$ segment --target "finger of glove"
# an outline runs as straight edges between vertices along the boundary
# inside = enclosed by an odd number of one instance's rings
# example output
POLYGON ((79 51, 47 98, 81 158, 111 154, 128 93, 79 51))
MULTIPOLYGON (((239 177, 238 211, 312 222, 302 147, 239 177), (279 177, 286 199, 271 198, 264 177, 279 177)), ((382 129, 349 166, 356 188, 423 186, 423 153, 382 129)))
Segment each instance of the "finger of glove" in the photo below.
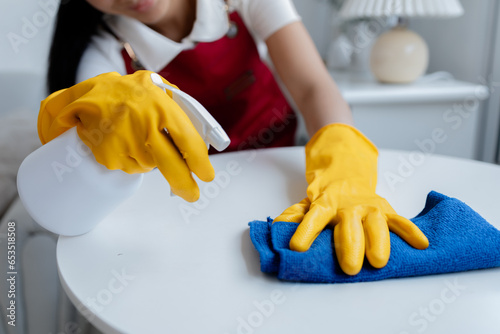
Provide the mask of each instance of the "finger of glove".
POLYGON ((429 246, 429 242, 427 238, 415 224, 409 220, 403 217, 396 214, 387 214, 388 224, 390 231, 391 231, 399 236, 409 244, 413 247, 419 249, 425 249, 429 246))
MULTIPOLYGON (((82 124, 77 124, 77 132, 79 137, 85 146, 83 146, 79 149, 84 151, 91 150, 97 162, 103 165, 110 170, 121 170, 129 174, 140 173, 144 173, 150 171, 154 165, 152 158, 147 154, 142 154, 150 160, 147 164, 144 158, 140 159, 131 155, 130 145, 135 143, 132 141, 125 141, 122 136, 106 135, 102 133, 98 133, 98 135, 92 134, 92 130, 86 130, 82 124)), ((141 151, 145 151, 143 147, 141 151)), ((90 155, 90 152, 85 153, 90 155)))
POLYGON ((103 150, 93 149, 93 153, 95 157, 97 162, 103 165, 107 168, 111 170, 121 170, 129 174, 144 173, 149 171, 153 168, 146 166, 142 165, 138 160, 125 153, 117 153, 111 150, 103 150))
POLYGON ((179 196, 189 202, 194 202, 199 198, 200 192, 198 186, 192 176, 189 168, 174 144, 166 134, 162 133, 158 133, 151 138, 147 145, 158 168, 169 184, 173 193, 179 196))
POLYGON ((376 268, 383 268, 387 263, 390 256, 390 235, 387 223, 380 211, 375 211, 367 214, 363 223, 365 239, 366 256, 371 265, 376 268))
POLYGON ((334 244, 336 255, 342 270, 349 275, 354 275, 358 274, 362 267, 365 253, 365 240, 363 226, 361 220, 361 216, 356 210, 342 210, 339 214, 340 222, 334 227, 334 244))
POLYGON ((310 201, 308 197, 299 202, 289 207, 273 220, 273 223, 278 221, 289 222, 300 223, 309 209, 310 205, 310 201))
POLYGON ((140 160, 138 160, 131 156, 127 154, 122 154, 118 157, 121 162, 122 167, 118 169, 120 169, 129 174, 144 173, 151 171, 153 169, 148 165, 146 165, 142 164, 140 160))
POLYGON ((208 182, 214 179, 215 173, 208 156, 208 150, 206 145, 185 113, 171 98, 167 98, 164 105, 168 112, 165 123, 162 127, 166 128, 173 142, 191 170, 203 181, 208 182))
POLYGON ((320 197, 316 201, 311 203, 309 207, 309 211, 305 214, 303 219, 290 241, 289 245, 291 250, 300 252, 304 252, 308 250, 314 241, 324 228, 328 225, 332 218, 332 212, 330 206, 325 202, 324 197, 320 197))

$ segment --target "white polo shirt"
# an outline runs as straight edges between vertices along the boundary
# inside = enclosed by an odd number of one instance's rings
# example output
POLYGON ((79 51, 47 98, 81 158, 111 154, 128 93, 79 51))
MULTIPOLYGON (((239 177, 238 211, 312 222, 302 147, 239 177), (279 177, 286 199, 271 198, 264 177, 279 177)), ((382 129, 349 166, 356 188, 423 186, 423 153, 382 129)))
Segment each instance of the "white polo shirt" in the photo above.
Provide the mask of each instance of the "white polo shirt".
MULTIPOLYGON (((194 47, 197 42, 211 42, 220 39, 228 32, 228 19, 224 0, 197 0, 196 19, 191 33, 180 42, 173 41, 158 33, 139 21, 123 16, 106 15, 104 19, 113 32, 121 39, 130 44, 140 62, 146 69, 157 72, 161 70, 181 52, 194 47)), ((300 19, 291 0, 234 0, 229 2, 230 10, 236 10, 255 39, 262 57, 267 53, 264 41, 275 32, 286 25, 300 19)), ((121 54, 122 46, 114 36, 105 30, 101 30, 92 39, 83 55, 78 68, 76 77, 77 83, 102 73, 115 71, 123 75, 127 74, 124 62, 121 54)))

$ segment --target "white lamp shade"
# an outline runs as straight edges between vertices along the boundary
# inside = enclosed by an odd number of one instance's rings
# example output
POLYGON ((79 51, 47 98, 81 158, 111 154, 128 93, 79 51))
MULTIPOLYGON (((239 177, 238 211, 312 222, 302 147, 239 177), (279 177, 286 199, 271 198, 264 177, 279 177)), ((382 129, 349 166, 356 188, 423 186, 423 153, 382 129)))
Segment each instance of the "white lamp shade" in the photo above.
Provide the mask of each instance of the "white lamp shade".
POLYGON ((464 11, 462 6, 458 0, 346 0, 340 11, 340 16, 346 19, 351 19, 365 17, 385 17, 389 16, 410 17, 424 17, 447 18, 462 16, 464 11))

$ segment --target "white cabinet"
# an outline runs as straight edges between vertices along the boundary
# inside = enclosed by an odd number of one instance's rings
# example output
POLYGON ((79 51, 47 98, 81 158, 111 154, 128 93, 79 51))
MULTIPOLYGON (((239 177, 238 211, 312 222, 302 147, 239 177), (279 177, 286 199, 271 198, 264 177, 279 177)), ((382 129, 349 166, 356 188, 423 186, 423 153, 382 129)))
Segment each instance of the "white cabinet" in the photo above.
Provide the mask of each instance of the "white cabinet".
POLYGON ((380 148, 397 149, 422 152, 428 154, 441 154, 473 159, 479 158, 481 107, 481 102, 488 97, 488 90, 486 86, 457 81, 449 77, 440 79, 427 76, 411 84, 401 85, 380 84, 370 77, 366 77, 350 73, 332 72, 332 76, 338 85, 344 97, 350 105, 353 113, 355 125, 380 148))

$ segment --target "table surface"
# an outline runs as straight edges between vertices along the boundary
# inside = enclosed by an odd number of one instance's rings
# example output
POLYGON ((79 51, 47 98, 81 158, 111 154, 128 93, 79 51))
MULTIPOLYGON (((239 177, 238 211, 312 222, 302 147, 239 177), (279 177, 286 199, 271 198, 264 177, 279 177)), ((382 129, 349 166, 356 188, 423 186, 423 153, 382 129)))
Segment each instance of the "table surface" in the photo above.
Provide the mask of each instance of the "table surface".
MULTIPOLYGON (((500 268, 458 273, 350 284, 300 284, 281 281, 260 272, 258 255, 249 238, 248 222, 276 216, 288 206, 304 197, 307 184, 304 179, 304 153, 301 147, 269 149, 214 155, 211 159, 216 171, 216 181, 201 185, 201 200, 195 204, 188 204, 176 197, 170 197, 168 185, 156 170, 147 174, 140 190, 89 233, 78 237, 59 237, 57 255, 60 278, 71 301, 104 333, 322 333, 326 332, 353 333, 500 333, 500 268)), ((378 193, 386 198, 401 215, 412 218, 422 209, 428 192, 434 190, 463 200, 496 227, 500 229, 500 167, 480 162, 434 155, 418 156, 410 152, 382 150, 380 155, 378 193), (401 176, 395 184, 394 175, 401 176)))

